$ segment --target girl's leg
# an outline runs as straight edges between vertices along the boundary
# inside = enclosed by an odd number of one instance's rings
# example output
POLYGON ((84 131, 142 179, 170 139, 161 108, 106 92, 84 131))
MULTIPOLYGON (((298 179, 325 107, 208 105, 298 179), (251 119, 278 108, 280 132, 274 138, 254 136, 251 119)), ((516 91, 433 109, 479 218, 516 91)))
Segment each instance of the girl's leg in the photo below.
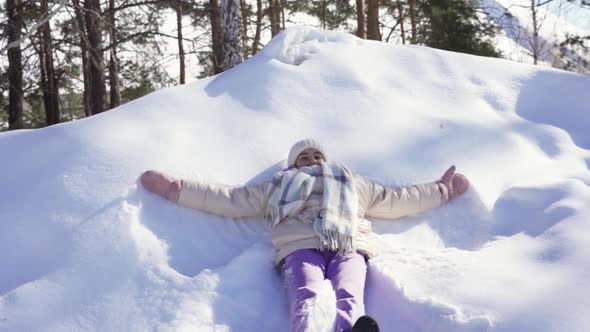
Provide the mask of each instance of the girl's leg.
POLYGON ((325 278, 326 265, 326 261, 323 255, 319 251, 312 249, 303 249, 292 253, 285 257, 283 268, 283 272, 287 289, 287 293, 290 306, 291 316, 290 332, 300 332, 307 331, 309 314, 308 305, 308 300, 316 296, 325 278))
POLYGON ((336 331, 339 332, 345 329, 351 328, 357 319, 365 314, 364 305, 364 291, 367 267, 364 256, 357 253, 341 256, 334 254, 328 263, 327 272, 327 278, 331 280, 336 296, 337 315, 336 322, 336 331))

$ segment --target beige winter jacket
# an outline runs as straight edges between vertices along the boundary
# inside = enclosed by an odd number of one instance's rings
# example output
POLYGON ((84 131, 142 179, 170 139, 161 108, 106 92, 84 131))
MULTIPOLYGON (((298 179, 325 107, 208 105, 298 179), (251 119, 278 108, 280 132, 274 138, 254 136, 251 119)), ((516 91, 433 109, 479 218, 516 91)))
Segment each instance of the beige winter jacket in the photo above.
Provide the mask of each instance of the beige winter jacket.
MULTIPOLYGON (((359 223, 354 239, 357 250, 365 254, 370 258, 378 254, 371 225, 367 217, 387 219, 393 219, 426 211, 438 207, 444 203, 446 195, 446 189, 442 184, 428 183, 395 188, 388 188, 370 181, 362 176, 354 176, 359 201, 358 210, 359 223)), ((242 217, 261 217, 268 199, 265 194, 271 182, 265 182, 259 185, 240 186, 236 187, 195 182, 183 180, 178 203, 179 205, 204 211, 221 216, 237 218, 242 217)), ((317 181, 311 196, 306 203, 305 208, 295 217, 285 219, 271 230, 273 244, 276 251, 275 260, 276 264, 280 264, 284 257, 293 252, 300 249, 319 248, 320 242, 313 229, 313 221, 321 209, 322 185, 321 181, 317 181)))

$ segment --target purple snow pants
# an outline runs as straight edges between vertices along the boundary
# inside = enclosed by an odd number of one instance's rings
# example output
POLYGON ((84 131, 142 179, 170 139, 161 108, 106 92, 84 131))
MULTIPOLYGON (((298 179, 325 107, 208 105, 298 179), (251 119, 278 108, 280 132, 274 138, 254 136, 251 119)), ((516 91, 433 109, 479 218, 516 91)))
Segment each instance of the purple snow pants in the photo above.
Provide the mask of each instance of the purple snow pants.
POLYGON ((337 314, 335 331, 339 332, 352 326, 357 319, 364 314, 364 291, 367 268, 365 258, 361 254, 355 253, 340 256, 334 252, 311 249, 303 249, 294 252, 285 257, 283 268, 291 314, 290 332, 301 332, 308 331, 308 314, 305 308, 305 301, 314 297, 317 293, 325 279, 330 280, 335 291, 337 314))

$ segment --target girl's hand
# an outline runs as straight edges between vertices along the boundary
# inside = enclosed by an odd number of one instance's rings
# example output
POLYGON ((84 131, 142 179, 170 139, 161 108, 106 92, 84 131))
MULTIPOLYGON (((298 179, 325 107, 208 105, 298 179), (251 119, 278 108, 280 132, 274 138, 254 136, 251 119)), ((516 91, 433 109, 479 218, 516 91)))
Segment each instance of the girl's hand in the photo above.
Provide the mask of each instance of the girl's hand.
POLYGON ((446 171, 439 182, 447 188, 448 196, 449 201, 462 194, 467 190, 469 186, 469 182, 464 175, 459 173, 455 173, 456 167, 453 165, 446 171))
POLYGON ((142 174, 140 179, 143 186, 149 191, 159 195, 173 202, 177 202, 179 197, 181 186, 181 181, 173 178, 158 171, 148 170, 142 174))

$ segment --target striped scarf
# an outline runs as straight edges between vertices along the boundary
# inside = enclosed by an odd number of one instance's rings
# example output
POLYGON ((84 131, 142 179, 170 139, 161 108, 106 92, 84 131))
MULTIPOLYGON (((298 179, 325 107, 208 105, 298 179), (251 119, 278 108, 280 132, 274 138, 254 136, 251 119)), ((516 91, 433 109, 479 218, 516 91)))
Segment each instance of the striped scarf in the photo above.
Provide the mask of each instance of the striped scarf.
POLYGON ((352 172, 345 166, 336 162, 324 162, 319 165, 285 170, 277 173, 272 180, 267 193, 268 201, 265 211, 265 216, 273 228, 288 217, 295 217, 304 209, 306 200, 311 196, 315 181, 323 181, 323 192, 321 209, 313 224, 313 228, 320 240, 320 250, 336 251, 340 254, 355 252, 354 241, 353 237, 357 226, 358 197, 353 181, 352 172))

